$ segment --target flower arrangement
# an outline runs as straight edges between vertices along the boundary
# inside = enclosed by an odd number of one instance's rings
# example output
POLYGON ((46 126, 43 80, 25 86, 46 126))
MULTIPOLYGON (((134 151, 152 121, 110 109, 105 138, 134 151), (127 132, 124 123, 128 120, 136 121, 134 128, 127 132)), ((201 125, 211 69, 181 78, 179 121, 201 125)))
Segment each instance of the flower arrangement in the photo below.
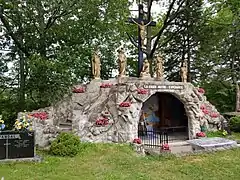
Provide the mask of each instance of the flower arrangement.
POLYGON ((96 125, 101 126, 105 126, 109 124, 109 119, 107 118, 101 118, 96 120, 96 125))
POLYGON ((206 134, 203 132, 199 132, 195 134, 197 135, 195 136, 200 137, 206 137, 206 134))
POLYGON ((161 150, 168 151, 170 150, 170 148, 168 144, 166 143, 161 146, 161 150))
POLYGON ((209 114, 209 110, 207 109, 203 109, 202 111, 205 115, 209 114))
POLYGON ((0 132, 2 129, 3 131, 5 127, 4 120, 2 120, 2 115, 0 115, 0 132))
POLYGON ((139 138, 135 138, 133 141, 133 143, 140 144, 142 143, 142 140, 139 138))
POLYGON ((14 125, 14 129, 18 131, 31 131, 32 129, 32 122, 33 118, 30 114, 29 116, 25 111, 24 113, 22 113, 19 119, 17 119, 14 125))
POLYGON ((130 107, 131 105, 131 103, 129 102, 122 102, 122 104, 121 102, 119 106, 122 107, 130 107))
POLYGON ((74 93, 84 93, 85 92, 85 88, 81 87, 79 88, 75 88, 71 91, 74 93))
POLYGON ((215 118, 219 117, 219 113, 213 112, 211 112, 210 115, 211 118, 215 118))
POLYGON ((100 88, 110 88, 114 85, 109 83, 104 84, 104 83, 100 85, 100 88))
POLYGON ((202 94, 206 93, 204 92, 206 91, 202 88, 198 88, 198 92, 202 94))
POLYGON ((138 94, 148 94, 150 92, 148 90, 144 89, 137 89, 138 94))
POLYGON ((34 113, 29 116, 31 116, 38 119, 43 120, 49 119, 48 118, 48 114, 45 112, 36 112, 38 113, 34 113))

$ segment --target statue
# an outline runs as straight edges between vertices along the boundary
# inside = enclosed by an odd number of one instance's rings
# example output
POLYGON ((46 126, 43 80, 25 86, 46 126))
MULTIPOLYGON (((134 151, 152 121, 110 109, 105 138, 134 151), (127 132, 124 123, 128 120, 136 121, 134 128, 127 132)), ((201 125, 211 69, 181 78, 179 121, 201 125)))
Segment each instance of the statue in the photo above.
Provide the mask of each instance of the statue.
POLYGON ((146 26, 148 26, 151 22, 151 21, 145 25, 144 26, 144 21, 140 21, 142 22, 139 24, 135 21, 132 19, 133 22, 138 25, 138 26, 140 30, 141 45, 141 48, 145 47, 144 46, 145 37, 146 31, 146 26))
POLYGON ((151 77, 150 74, 150 65, 147 59, 144 60, 144 61, 142 70, 140 74, 140 77, 151 77))
POLYGON ((187 81, 188 70, 187 67, 187 60, 184 60, 183 65, 180 69, 180 71, 181 81, 186 83, 187 81))
POLYGON ((164 70, 163 64, 164 62, 163 57, 162 59, 161 55, 158 55, 157 57, 156 72, 156 78, 159 80, 163 80, 164 70))
POLYGON ((92 72, 94 79, 100 79, 101 64, 99 54, 98 56, 98 52, 96 49, 94 53, 93 53, 91 62, 92 64, 92 72))
POLYGON ((124 55, 124 51, 125 50, 122 49, 118 50, 118 54, 119 52, 118 57, 119 72, 119 77, 125 76, 126 74, 127 59, 125 53, 124 55))

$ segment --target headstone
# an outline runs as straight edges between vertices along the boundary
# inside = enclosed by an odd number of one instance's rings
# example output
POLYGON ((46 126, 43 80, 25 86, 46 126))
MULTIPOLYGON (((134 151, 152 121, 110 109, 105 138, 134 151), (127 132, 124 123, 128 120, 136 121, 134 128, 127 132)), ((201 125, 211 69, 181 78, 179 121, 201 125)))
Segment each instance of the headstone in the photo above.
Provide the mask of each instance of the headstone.
POLYGON ((187 142, 192 145, 193 149, 196 150, 219 150, 232 148, 237 147, 237 142, 235 141, 224 138, 216 137, 212 137, 214 138, 206 138, 198 139, 188 140, 187 142))
POLYGON ((7 131, 3 131, 1 132, 0 133, 0 160, 7 159, 27 158, 32 158, 35 156, 34 137, 34 132, 27 132, 7 131))

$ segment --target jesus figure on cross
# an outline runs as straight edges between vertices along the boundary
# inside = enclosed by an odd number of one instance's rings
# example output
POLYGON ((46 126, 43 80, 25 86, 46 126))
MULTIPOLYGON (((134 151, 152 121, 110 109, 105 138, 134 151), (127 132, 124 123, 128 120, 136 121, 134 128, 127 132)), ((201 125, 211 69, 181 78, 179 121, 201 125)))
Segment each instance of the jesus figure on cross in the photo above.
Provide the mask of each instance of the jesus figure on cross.
POLYGON ((144 44, 146 33, 146 27, 153 22, 151 22, 151 21, 146 24, 144 24, 144 21, 141 21, 139 25, 133 18, 132 20, 133 22, 138 25, 140 32, 141 44, 141 48, 145 47, 144 46, 144 44))

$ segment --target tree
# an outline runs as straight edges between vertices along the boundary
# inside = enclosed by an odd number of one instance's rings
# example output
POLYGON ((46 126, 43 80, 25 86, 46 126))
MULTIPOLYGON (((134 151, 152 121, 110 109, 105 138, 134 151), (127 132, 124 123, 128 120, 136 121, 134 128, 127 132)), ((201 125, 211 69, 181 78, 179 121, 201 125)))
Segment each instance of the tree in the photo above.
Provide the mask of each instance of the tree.
POLYGON ((69 91, 69 87, 79 81, 87 81, 91 78, 90 67, 90 62, 92 51, 97 45, 101 52, 102 68, 102 77, 107 78, 112 77, 112 71, 115 67, 115 49, 120 46, 121 40, 125 41, 124 31, 126 27, 124 22, 128 14, 128 0, 120 0, 117 4, 112 1, 93 0, 85 1, 54 0, 50 1, 16 0, 2 0, 0 3, 0 15, 2 35, 0 38, 0 46, 2 50, 9 50, 6 59, 11 62, 12 66, 8 73, 11 71, 11 78, 14 82, 12 86, 8 79, 3 83, 5 87, 8 83, 7 89, 14 89, 13 94, 9 97, 17 97, 16 94, 20 95, 18 111, 27 108, 30 110, 49 105, 60 98, 69 91), (16 82, 19 87, 16 86, 16 82))

